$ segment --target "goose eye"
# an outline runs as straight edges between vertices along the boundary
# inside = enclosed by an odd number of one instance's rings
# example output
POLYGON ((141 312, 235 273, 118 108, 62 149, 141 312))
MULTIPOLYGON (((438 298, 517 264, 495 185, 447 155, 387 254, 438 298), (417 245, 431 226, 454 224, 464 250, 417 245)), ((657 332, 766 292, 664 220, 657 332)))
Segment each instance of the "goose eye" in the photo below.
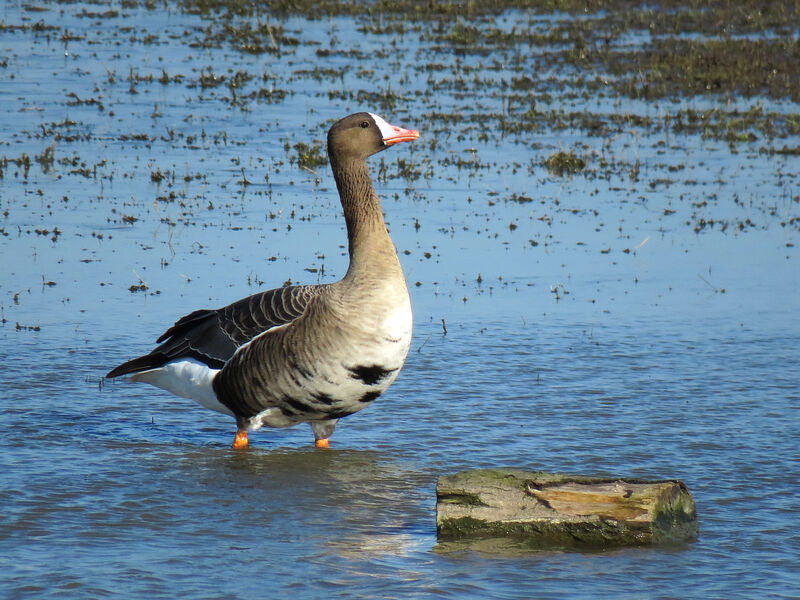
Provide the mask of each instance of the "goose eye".
POLYGON ((367 121, 363 121, 360 123, 360 127, 364 128, 368 128, 369 127, 369 123, 367 121))

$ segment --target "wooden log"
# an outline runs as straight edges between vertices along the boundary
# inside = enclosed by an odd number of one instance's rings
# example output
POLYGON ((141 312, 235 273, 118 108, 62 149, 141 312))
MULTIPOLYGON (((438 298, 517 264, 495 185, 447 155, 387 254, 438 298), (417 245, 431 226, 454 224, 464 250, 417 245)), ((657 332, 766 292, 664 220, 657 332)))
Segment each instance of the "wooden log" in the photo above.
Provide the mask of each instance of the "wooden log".
POLYGON ((523 538, 537 547, 645 545, 690 540, 698 531, 695 504, 686 486, 680 481, 646 481, 635 479, 602 478, 510 469, 468 470, 439 478, 437 484, 437 531, 440 541, 506 537, 523 538))

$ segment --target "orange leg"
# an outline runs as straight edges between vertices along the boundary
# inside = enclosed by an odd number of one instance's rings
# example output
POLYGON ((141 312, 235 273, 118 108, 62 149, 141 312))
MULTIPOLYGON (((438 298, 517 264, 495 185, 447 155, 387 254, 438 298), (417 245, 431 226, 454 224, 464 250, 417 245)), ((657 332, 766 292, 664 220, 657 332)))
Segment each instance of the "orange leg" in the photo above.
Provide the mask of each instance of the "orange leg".
POLYGON ((232 446, 233 449, 243 449, 248 447, 248 442, 247 431, 243 429, 238 429, 233 441, 232 446))
POLYGON ((328 448, 329 446, 329 442, 328 438, 323 438, 321 439, 316 439, 315 442, 315 447, 318 448, 328 448))

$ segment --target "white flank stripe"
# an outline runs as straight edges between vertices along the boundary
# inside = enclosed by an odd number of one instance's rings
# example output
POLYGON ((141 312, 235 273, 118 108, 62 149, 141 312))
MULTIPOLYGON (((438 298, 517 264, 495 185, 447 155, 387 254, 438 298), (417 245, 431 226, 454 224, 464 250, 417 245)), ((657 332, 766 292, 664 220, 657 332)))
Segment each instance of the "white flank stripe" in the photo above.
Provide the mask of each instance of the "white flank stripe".
POLYGON ((212 382, 219 369, 213 369, 195 359, 187 358, 170 362, 162 367, 134 374, 130 377, 130 381, 145 382, 180 396, 194 400, 206 408, 230 415, 234 415, 231 411, 218 401, 212 387, 212 382))

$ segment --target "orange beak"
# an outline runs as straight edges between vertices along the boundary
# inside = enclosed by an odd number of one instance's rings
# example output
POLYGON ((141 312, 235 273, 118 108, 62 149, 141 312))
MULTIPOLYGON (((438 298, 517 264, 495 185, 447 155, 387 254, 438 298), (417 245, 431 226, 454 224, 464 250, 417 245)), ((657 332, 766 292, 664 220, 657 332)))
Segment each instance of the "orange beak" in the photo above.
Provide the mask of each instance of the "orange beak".
POLYGON ((391 134, 383 138, 383 141, 386 146, 390 146, 398 143, 412 141, 420 137, 420 135, 418 131, 411 129, 406 129, 392 125, 390 125, 392 132, 391 134))

